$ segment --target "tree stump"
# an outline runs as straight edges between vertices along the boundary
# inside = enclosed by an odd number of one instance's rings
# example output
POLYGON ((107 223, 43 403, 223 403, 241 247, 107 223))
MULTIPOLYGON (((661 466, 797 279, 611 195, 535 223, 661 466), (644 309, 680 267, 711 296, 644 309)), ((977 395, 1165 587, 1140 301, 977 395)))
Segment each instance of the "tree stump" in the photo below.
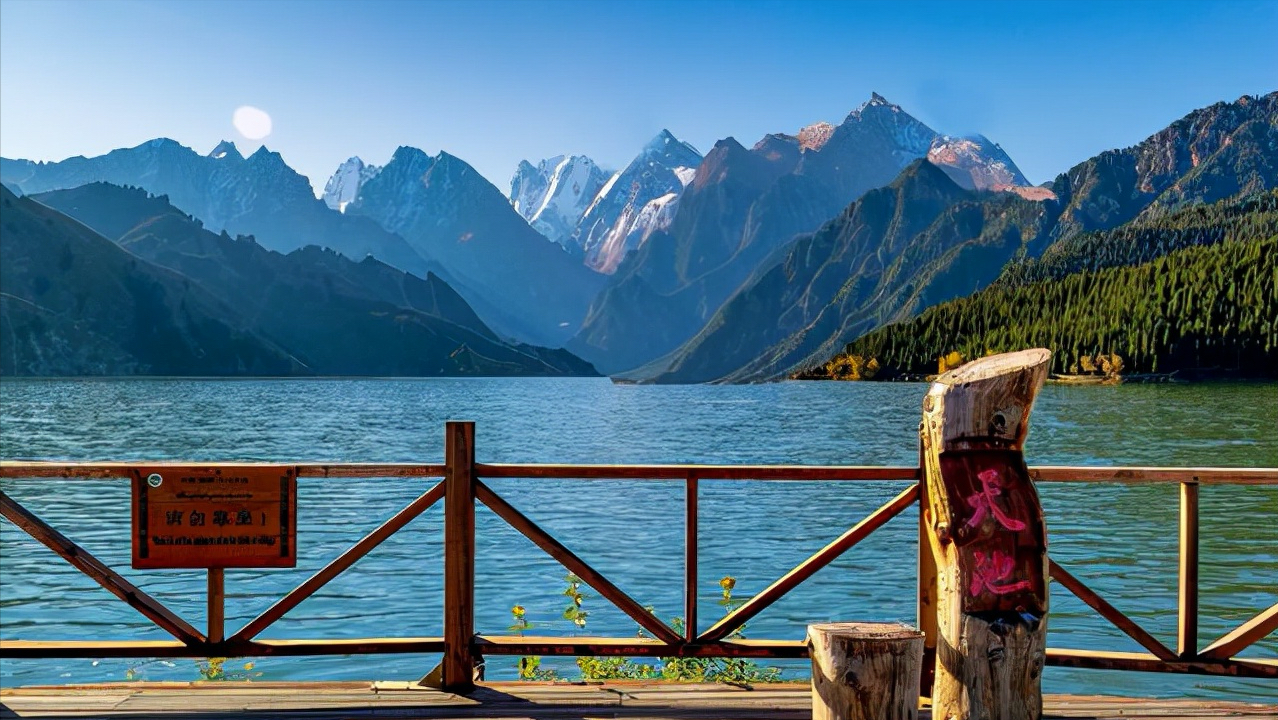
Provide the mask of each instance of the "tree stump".
POLYGON ((808 626, 808 637, 812 664, 813 720, 918 720, 918 691, 921 675, 924 640, 923 633, 904 625, 895 623, 829 623, 808 626))
POLYGON ((1048 610, 1046 536, 1041 507, 1022 455, 1032 403, 1047 376, 1050 350, 1037 349, 983 358, 941 375, 932 385, 924 401, 921 435, 928 511, 924 521, 937 568, 937 653, 933 691, 933 717, 937 720, 1034 720, 1042 716, 1041 673, 1045 658, 1046 618, 1048 610))

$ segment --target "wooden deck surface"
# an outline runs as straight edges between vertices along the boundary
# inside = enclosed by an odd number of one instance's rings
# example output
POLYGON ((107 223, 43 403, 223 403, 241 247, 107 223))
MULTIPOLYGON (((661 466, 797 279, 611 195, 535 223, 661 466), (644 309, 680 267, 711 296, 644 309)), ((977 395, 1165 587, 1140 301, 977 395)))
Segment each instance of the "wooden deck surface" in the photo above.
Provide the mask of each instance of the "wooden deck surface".
MULTIPOLYGON (((438 720, 472 718, 587 720, 598 718, 736 720, 794 720, 810 718, 810 692, 807 684, 777 684, 748 689, 731 686, 622 682, 599 684, 485 683, 470 698, 417 687, 404 682, 274 683, 221 682, 217 683, 139 683, 0 689, 0 717, 111 717, 210 720, 234 717, 327 720, 366 718, 418 718, 438 720)), ((1278 705, 1234 702, 1050 695, 1046 697, 1045 718, 1135 718, 1154 719, 1219 717, 1278 718, 1278 705)), ((931 718, 926 708, 919 717, 931 718)))

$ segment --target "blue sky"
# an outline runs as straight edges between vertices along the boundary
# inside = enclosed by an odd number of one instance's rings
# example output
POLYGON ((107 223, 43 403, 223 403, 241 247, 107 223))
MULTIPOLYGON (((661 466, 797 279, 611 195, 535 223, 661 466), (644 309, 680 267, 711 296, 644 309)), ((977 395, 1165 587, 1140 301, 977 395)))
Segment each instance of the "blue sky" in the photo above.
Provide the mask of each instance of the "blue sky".
POLYGON ((163 135, 207 153, 222 138, 235 140, 246 155, 261 144, 238 136, 230 121, 237 106, 252 105, 271 114, 274 130, 264 143, 319 186, 349 155, 384 163, 399 144, 449 152, 468 161, 505 192, 517 162, 568 152, 588 154, 607 167, 621 167, 663 126, 704 151, 728 135, 749 146, 767 132, 794 131, 817 120, 838 122, 876 90, 937 130, 953 134, 981 132, 1003 146, 1033 183, 1043 182, 1101 150, 1133 144, 1198 106, 1278 89, 1278 2, 1232 1, 1082 3, 662 2, 290 2, 1 0, 0 5, 0 155, 45 160, 98 154, 163 135))

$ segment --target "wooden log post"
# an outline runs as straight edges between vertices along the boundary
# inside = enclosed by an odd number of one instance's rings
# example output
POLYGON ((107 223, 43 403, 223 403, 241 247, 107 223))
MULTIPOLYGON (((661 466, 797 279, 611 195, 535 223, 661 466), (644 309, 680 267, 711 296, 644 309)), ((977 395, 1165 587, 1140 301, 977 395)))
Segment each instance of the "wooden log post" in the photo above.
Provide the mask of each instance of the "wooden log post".
POLYGON ((918 691, 922 669, 924 642, 924 634, 906 625, 894 623, 830 623, 809 625, 808 640, 812 665, 812 720, 917 720, 919 700, 918 691))
POLYGON ((1045 659, 1048 563, 1042 510, 1022 455, 1033 400, 1046 379, 1051 351, 1036 349, 982 358, 939 376, 924 399, 921 435, 927 500, 925 504, 927 534, 937 566, 937 646, 933 694, 933 717, 937 720, 1029 720, 1042 717, 1041 674, 1045 659))

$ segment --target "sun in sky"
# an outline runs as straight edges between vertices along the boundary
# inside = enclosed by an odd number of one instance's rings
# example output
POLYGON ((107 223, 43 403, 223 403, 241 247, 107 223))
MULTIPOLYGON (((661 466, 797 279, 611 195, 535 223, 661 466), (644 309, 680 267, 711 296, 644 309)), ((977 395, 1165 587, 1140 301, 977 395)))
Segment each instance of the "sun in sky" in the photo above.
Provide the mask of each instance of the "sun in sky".
POLYGON ((245 138, 251 140, 262 140, 272 133, 272 120, 268 113, 256 107, 245 105, 237 108, 233 113, 232 122, 237 132, 245 138))

